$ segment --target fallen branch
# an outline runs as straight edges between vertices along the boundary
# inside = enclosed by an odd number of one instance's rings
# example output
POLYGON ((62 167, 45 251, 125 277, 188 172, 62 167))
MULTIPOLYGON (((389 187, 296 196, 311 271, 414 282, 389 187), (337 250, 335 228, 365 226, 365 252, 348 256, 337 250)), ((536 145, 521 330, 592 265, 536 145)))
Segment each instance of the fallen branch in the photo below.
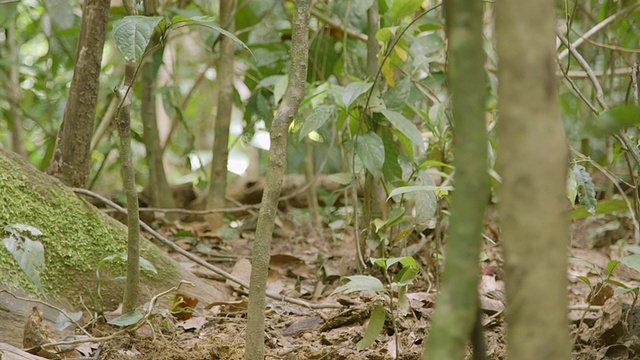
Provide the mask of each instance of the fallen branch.
MULTIPOLYGON (((249 284, 241 279, 215 266, 210 264, 198 256, 183 249, 160 234, 141 220, 140 225, 142 228, 168 247, 186 257, 190 260, 206 268, 231 281, 249 289, 249 284)), ((271 298, 277 300, 294 304, 313 309, 330 308, 343 308, 338 304, 319 304, 309 303, 305 301, 281 295, 273 292, 267 291, 266 295, 271 298)), ((72 188, 73 191, 77 193, 90 196, 100 200, 115 209, 119 212, 126 215, 127 211, 123 208, 112 201, 100 195, 88 190, 80 188, 72 188)))

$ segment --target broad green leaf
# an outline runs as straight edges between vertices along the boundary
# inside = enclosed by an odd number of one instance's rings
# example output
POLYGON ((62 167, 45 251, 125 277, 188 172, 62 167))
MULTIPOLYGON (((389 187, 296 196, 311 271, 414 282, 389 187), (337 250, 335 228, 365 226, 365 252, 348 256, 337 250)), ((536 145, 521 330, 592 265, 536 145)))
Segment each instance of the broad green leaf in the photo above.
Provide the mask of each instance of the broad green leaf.
POLYGON ((43 234, 40 230, 32 226, 21 224, 12 224, 7 226, 3 229, 9 233, 9 237, 3 239, 3 244, 16 261, 27 277, 38 291, 44 294, 44 289, 42 285, 40 275, 45 269, 45 263, 44 248, 41 242, 36 240, 32 240, 29 236, 38 236, 43 234))
POLYGON ((578 279, 582 281, 590 287, 591 287, 591 284, 589 278, 585 276, 577 276, 578 279))
POLYGON ((274 86, 274 93, 273 91, 275 104, 276 104, 277 106, 283 97, 287 87, 288 81, 288 75, 284 74, 286 75, 283 75, 279 76, 274 86))
POLYGON ((365 133, 367 134, 362 135, 357 138, 356 149, 357 154, 366 168, 374 177, 377 181, 379 179, 382 173, 382 168, 384 163, 385 153, 384 145, 382 139, 376 134, 372 132, 365 133))
POLYGON ((397 145, 391 133, 388 129, 383 129, 381 136, 384 144, 385 152, 385 158, 383 166, 383 173, 387 182, 392 182, 396 180, 402 179, 403 171, 400 165, 399 160, 400 154, 400 149, 397 145))
POLYGON ((398 298, 397 303, 398 311, 403 315, 407 315, 409 312, 410 308, 410 304, 408 298, 406 294, 407 288, 407 286, 400 286, 398 289, 398 298))
POLYGON ((331 105, 321 105, 316 108, 304 121, 302 128, 299 135, 299 141, 302 141, 309 133, 318 129, 323 126, 326 122, 335 116, 336 110, 335 106, 331 105))
POLYGON ((422 137, 421 133, 415 125, 401 114, 391 110, 381 110, 381 112, 385 117, 395 128, 401 132, 410 139, 414 146, 420 148, 424 148, 424 141, 422 137))
POLYGON ((394 277, 394 281, 396 282, 398 286, 404 287, 412 284, 414 280, 419 272, 417 268, 409 266, 410 267, 405 267, 401 269, 399 273, 394 277))
POLYGON ((607 272, 610 276, 615 269, 619 263, 619 261, 617 260, 612 260, 607 263, 607 272))
POLYGON ((113 32, 117 47, 119 48, 127 61, 134 61, 138 64, 142 59, 143 54, 149 43, 155 27, 164 17, 132 16, 127 16, 122 19, 115 22, 113 26, 113 32))
POLYGON ((360 96, 368 91, 372 87, 373 83, 365 82, 352 82, 345 88, 342 97, 343 102, 348 109, 356 99, 360 96))
POLYGON ((636 106, 618 106, 605 110, 600 114, 598 119, 590 123, 590 131, 596 135, 606 135, 614 133, 629 127, 635 127, 640 125, 640 108, 636 106))
MULTIPOLYGON (((102 267, 107 264, 117 261, 127 261, 128 257, 127 253, 116 254, 110 255, 100 260, 98 264, 98 268, 102 267)), ((157 274, 157 271, 151 262, 141 257, 139 259, 139 266, 140 268, 157 274)))
POLYGON ((396 32, 398 28, 398 26, 392 26, 394 27, 389 27, 381 28, 376 34, 376 39, 380 41, 385 43, 389 41, 396 32))
POLYGON ((126 327, 135 324, 144 317, 145 313, 139 310, 136 310, 129 312, 118 317, 112 320, 107 322, 108 324, 120 327, 126 327))
POLYGON ((618 261, 638 271, 640 271, 640 254, 635 254, 630 256, 629 256, 618 259, 618 261))
POLYGON ((574 175, 575 174, 579 192, 579 200, 580 204, 584 205, 586 209, 590 214, 595 215, 596 211, 596 203, 597 205, 595 186, 590 175, 584 167, 580 165, 575 165, 573 168, 574 175))
POLYGON ((360 351, 366 348, 373 343, 381 332, 383 328, 386 316, 384 308, 380 305, 376 305, 372 311, 370 319, 364 336, 357 344, 357 350, 360 351))
POLYGON ((249 47, 243 42, 230 32, 216 25, 212 17, 208 16, 195 17, 191 18, 186 18, 182 16, 176 16, 172 19, 172 23, 184 23, 188 25, 195 25, 204 27, 218 32, 225 36, 229 37, 235 42, 242 46, 245 49, 255 58, 255 56, 249 47))
MULTIPOLYGON (((598 215, 610 214, 616 212, 628 212, 629 209, 624 199, 612 199, 598 202, 595 209, 595 214, 598 215)), ((588 218, 593 215, 587 211, 586 207, 582 206, 582 207, 577 208, 570 211, 570 218, 571 220, 588 218)))
POLYGON ((388 222, 388 220, 384 220, 379 218, 377 218, 373 220, 376 232, 380 231, 388 222))
POLYGON ((397 188, 391 191, 387 199, 389 199, 397 195, 419 191, 434 191, 439 192, 448 191, 452 191, 454 187, 448 186, 420 185, 422 186, 406 186, 397 188))
POLYGON ((578 258, 573 257, 569 257, 568 260, 569 263, 573 263, 583 265, 588 267, 597 271, 598 269, 598 267, 594 264, 585 260, 578 258))
POLYGON ((412 14, 419 9, 423 1, 424 0, 394 0, 390 10, 390 15, 393 20, 397 20, 401 18, 412 14))
POLYGON ((336 182, 342 185, 346 185, 351 183, 353 181, 354 177, 352 173, 344 172, 340 173, 330 174, 329 177, 331 180, 336 182))
POLYGON ((639 288, 637 287, 633 288, 618 288, 615 290, 614 291, 614 296, 619 296, 626 293, 633 292, 635 296, 637 296, 639 288))
POLYGON ((610 284, 620 288, 629 288, 627 285, 619 281, 615 280, 609 278, 602 281, 605 283, 610 284))
POLYGON ((83 314, 81 310, 78 312, 72 313, 68 313, 69 317, 71 317, 71 319, 68 318, 62 313, 59 314, 56 320, 56 324, 55 325, 57 330, 63 330, 69 326, 73 324, 73 321, 77 322, 81 319, 83 314))
POLYGON ((385 291, 384 286, 380 280, 376 278, 371 276, 361 275, 356 275, 352 276, 347 276, 343 278, 346 279, 350 282, 337 288, 333 291, 331 295, 338 293, 349 293, 359 291, 368 291, 381 292, 385 291))

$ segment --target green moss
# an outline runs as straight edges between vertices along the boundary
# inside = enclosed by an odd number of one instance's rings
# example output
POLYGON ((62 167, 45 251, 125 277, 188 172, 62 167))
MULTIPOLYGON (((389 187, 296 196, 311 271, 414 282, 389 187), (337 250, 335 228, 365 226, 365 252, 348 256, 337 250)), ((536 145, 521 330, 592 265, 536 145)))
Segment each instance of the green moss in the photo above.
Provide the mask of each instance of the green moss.
MULTIPOLYGON (((41 275, 43 286, 48 297, 57 298, 62 294, 83 293, 95 286, 87 282, 95 279, 95 270, 99 261, 106 256, 126 251, 127 232, 124 226, 113 219, 103 214, 70 191, 57 181, 37 170, 13 154, 0 149, 0 229, 9 224, 21 223, 36 227, 44 234, 34 239, 42 242, 45 250, 46 269, 41 275)), ((4 246, 0 246, 0 283, 10 287, 34 291, 33 286, 4 246)), ((147 242, 143 242, 142 256, 153 263, 160 273, 152 278, 172 277, 178 272, 159 250, 147 242)), ((143 273, 144 278, 150 278, 149 274, 143 273)), ((1 233, 1 239, 7 234, 1 233)))

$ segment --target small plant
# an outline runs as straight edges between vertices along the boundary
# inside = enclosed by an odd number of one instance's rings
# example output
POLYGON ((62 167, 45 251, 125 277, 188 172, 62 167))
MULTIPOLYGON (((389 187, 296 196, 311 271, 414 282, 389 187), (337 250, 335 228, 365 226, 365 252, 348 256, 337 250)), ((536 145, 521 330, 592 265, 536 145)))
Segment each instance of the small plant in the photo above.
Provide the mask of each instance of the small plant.
MULTIPOLYGON (((385 282, 389 285, 387 287, 376 277, 365 275, 357 275, 342 277, 342 279, 346 279, 350 282, 335 289, 332 294, 341 293, 349 293, 359 291, 372 291, 386 296, 387 304, 387 308, 392 317, 392 324, 394 331, 394 336, 397 336, 396 322, 397 316, 407 314, 409 310, 409 303, 406 294, 408 286, 412 284, 418 273, 418 269, 415 259, 409 255, 405 257, 383 258, 372 258, 370 262, 382 268, 385 282), (389 269, 396 264, 400 265, 400 270, 392 279, 389 273, 389 269)), ((357 349, 362 350, 366 348, 375 340, 382 330, 386 319, 386 314, 385 307, 381 304, 376 304, 372 310, 369 323, 363 338, 357 343, 357 349)), ((396 338, 396 348, 399 343, 396 338)))
MULTIPOLYGON (((605 275, 600 267, 590 262, 577 258, 569 258, 569 262, 586 266, 594 271, 598 275, 599 279, 598 283, 592 284, 590 280, 587 276, 578 276, 577 278, 583 282, 589 287, 590 291, 587 308, 584 313, 578 325, 579 330, 584 320, 584 316, 589 311, 589 307, 593 304, 596 299, 602 292, 606 283, 618 288, 613 291, 613 296, 619 296, 626 293, 630 293, 633 299, 630 308, 625 316, 625 321, 627 325, 627 329, 633 329, 633 316, 629 316, 637 303, 640 287, 637 285, 633 287, 612 279, 613 272, 620 263, 622 263, 640 272, 640 253, 614 260, 608 261, 605 275)), ((575 336, 574 345, 580 332, 578 331, 575 336)))
MULTIPOLYGON (((109 264, 120 261, 125 262, 127 261, 127 253, 122 253, 120 254, 114 254, 106 257, 99 261, 96 270, 96 288, 95 292, 90 292, 89 294, 94 308, 100 317, 104 315, 104 310, 101 292, 102 286, 109 280, 125 282, 125 276, 119 276, 112 279, 104 279, 101 274, 100 270, 109 264)), ((143 258, 140 258, 140 268, 151 272, 157 275, 157 271, 151 262, 143 258)))

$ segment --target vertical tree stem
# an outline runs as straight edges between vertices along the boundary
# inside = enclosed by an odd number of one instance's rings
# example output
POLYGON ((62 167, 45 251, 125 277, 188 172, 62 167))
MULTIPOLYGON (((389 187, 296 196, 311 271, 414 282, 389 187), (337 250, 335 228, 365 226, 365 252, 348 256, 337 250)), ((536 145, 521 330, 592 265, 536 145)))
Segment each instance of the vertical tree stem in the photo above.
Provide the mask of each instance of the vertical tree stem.
POLYGON ((281 103, 272 124, 271 135, 271 144, 265 185, 252 253, 252 268, 250 282, 248 314, 246 333, 246 345, 245 360, 264 360, 264 326, 266 301, 265 296, 270 256, 270 248, 279 195, 281 191, 284 172, 289 127, 296 114, 305 94, 305 89, 308 61, 308 36, 310 0, 297 0, 292 26, 291 65, 289 72, 289 82, 281 103))

